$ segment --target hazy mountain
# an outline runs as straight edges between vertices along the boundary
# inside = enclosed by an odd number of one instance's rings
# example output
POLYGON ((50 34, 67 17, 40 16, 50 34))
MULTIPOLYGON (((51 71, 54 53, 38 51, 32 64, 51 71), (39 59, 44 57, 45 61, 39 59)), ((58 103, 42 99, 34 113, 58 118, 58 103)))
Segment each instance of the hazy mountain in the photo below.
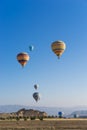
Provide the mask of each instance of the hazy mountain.
POLYGON ((17 105, 0 105, 0 113, 7 113, 16 112, 21 109, 23 108, 27 109, 31 109, 43 111, 47 113, 49 115, 54 115, 54 116, 58 115, 59 110, 60 111, 64 112, 65 116, 68 115, 70 115, 72 112, 77 111, 83 110, 83 111, 87 110, 87 106, 83 106, 73 107, 61 107, 63 108, 55 107, 41 107, 43 106, 39 107, 33 106, 17 105))

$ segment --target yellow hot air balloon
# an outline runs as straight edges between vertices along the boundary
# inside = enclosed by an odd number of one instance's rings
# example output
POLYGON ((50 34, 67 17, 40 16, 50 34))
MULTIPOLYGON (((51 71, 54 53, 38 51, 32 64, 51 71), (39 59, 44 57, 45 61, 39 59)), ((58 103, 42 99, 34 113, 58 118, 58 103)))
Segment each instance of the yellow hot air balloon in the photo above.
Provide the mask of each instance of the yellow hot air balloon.
POLYGON ((59 59, 60 57, 63 53, 65 51, 66 47, 65 43, 62 41, 56 41, 52 43, 51 47, 53 51, 58 57, 59 59))
POLYGON ((23 68, 27 63, 30 58, 28 54, 26 52, 22 52, 18 54, 17 57, 18 62, 22 65, 23 68))

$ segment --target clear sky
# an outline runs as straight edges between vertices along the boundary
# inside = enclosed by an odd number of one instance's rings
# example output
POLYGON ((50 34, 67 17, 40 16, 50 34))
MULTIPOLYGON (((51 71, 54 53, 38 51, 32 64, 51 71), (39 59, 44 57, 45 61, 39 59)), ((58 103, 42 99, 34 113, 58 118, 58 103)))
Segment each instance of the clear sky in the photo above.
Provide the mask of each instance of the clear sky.
POLYGON ((66 106, 64 107, 70 106, 87 105, 87 0, 1 0, 0 3, 0 105, 13 104, 25 105, 44 106, 55 106, 59 107, 66 106), (51 49, 52 42, 57 40, 61 40, 65 42, 67 47, 64 53, 58 61, 58 59, 51 49), (23 69, 17 60, 16 57, 19 52, 26 52, 30 55, 30 59, 26 66, 23 69), (38 90, 42 95, 41 99, 37 104, 31 95, 36 91, 33 86, 35 84, 39 84, 38 90), (29 45, 34 45, 34 49, 31 53, 29 50, 29 45))

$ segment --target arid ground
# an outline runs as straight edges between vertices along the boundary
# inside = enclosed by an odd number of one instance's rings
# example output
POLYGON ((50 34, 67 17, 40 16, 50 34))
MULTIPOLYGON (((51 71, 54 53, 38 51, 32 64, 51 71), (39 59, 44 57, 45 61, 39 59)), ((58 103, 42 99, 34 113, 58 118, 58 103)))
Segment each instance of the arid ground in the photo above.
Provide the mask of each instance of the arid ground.
POLYGON ((7 120, 3 121, 0 121, 0 130, 87 130, 87 119, 44 119, 43 121, 39 120, 35 120, 21 121, 5 121, 7 120))

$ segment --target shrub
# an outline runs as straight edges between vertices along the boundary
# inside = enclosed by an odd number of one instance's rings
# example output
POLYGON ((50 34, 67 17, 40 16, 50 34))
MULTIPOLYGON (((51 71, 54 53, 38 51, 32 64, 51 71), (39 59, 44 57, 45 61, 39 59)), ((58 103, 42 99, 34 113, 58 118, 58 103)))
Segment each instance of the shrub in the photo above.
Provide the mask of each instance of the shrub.
POLYGON ((21 119, 18 117, 16 117, 16 120, 19 121, 21 119))
POLYGON ((28 118, 27 117, 23 117, 25 122, 26 121, 27 121, 28 118))
POLYGON ((44 117, 38 117, 40 121, 41 120, 42 122, 43 118, 44 117))
POLYGON ((37 118, 35 116, 31 116, 30 118, 31 120, 35 120, 37 118))

